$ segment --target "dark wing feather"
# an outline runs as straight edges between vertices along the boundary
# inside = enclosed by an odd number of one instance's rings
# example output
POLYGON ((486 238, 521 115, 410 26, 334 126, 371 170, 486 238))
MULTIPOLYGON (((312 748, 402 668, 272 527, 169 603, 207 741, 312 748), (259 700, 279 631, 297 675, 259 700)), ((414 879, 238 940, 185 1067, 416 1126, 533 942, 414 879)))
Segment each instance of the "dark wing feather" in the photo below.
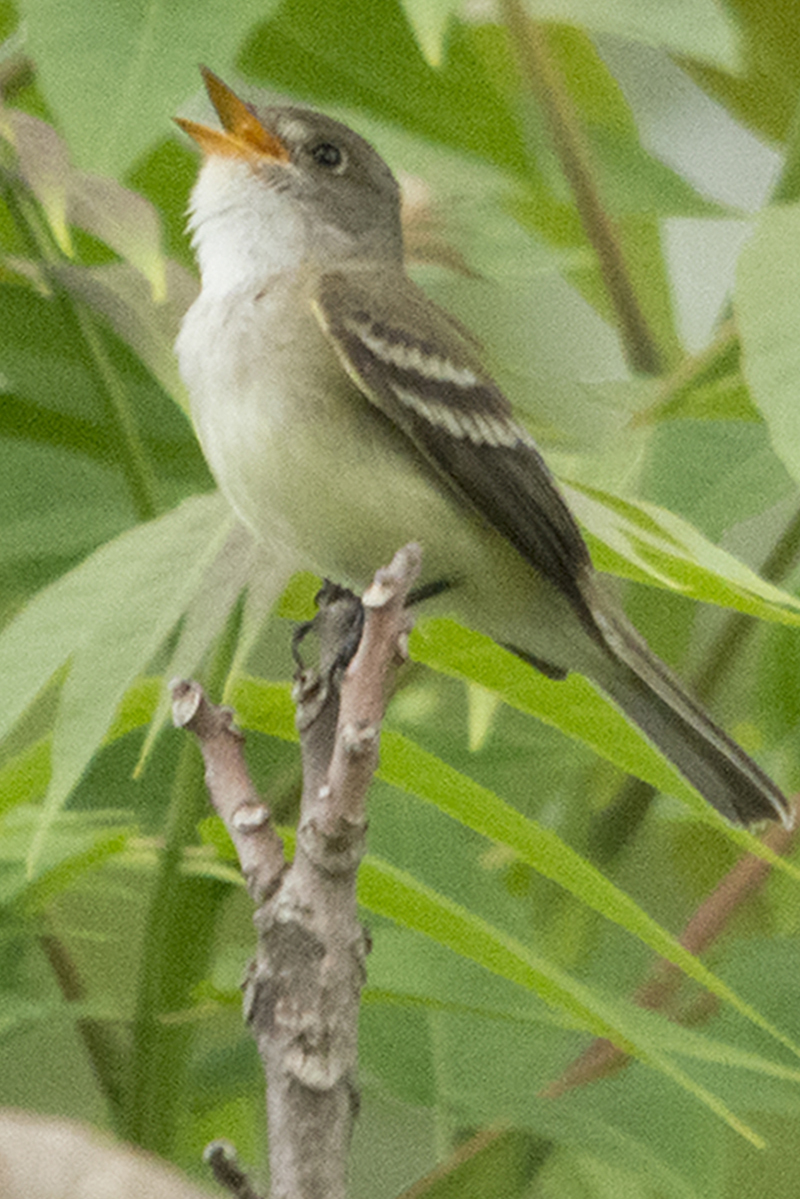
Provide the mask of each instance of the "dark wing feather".
POLYGON ((358 387, 396 425, 454 489, 467 498, 484 519, 505 536, 525 559, 566 595, 589 627, 596 631, 581 585, 591 565, 586 544, 531 436, 513 420, 508 399, 483 370, 473 348, 458 326, 406 277, 396 272, 331 273, 322 278, 313 307, 341 362, 358 387))

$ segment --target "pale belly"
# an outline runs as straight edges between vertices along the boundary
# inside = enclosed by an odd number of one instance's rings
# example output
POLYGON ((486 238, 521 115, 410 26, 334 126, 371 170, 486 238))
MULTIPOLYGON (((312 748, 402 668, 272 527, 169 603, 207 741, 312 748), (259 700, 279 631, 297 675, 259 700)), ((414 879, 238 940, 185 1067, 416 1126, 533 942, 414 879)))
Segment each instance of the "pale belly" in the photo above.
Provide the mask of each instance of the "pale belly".
POLYGON ((565 598, 533 572, 512 546, 475 515, 465 516, 464 505, 414 452, 398 452, 397 433, 345 375, 310 310, 291 328, 282 321, 277 334, 267 306, 244 299, 235 320, 223 319, 201 298, 187 317, 177 348, 184 377, 191 392, 193 416, 200 440, 215 477, 241 518, 263 541, 289 548, 297 564, 360 591, 403 543, 418 541, 423 551, 423 582, 446 581, 451 587, 435 604, 495 637, 552 662, 573 665, 588 641, 565 598), (302 387, 295 367, 298 339, 305 348, 302 387))

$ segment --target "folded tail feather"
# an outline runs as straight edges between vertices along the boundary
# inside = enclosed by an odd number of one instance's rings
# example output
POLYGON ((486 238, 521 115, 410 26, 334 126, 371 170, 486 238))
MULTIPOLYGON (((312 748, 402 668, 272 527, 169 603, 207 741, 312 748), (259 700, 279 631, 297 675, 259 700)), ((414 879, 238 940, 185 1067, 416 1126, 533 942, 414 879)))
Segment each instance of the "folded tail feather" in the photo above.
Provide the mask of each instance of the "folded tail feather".
POLYGON ((732 822, 748 825, 764 819, 781 819, 788 828, 792 823, 788 801, 780 790, 736 742, 717 726, 650 649, 624 617, 610 614, 605 609, 594 614, 608 651, 607 659, 594 674, 594 680, 712 806, 732 822))

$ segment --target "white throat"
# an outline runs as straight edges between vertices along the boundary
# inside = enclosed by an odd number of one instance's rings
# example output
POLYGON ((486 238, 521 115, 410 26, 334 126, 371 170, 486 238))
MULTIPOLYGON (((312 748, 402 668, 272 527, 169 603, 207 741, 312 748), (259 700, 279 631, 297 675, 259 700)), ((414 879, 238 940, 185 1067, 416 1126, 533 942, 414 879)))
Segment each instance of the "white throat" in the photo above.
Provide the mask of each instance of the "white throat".
POLYGON ((191 197, 189 226, 201 272, 203 292, 221 295, 256 287, 278 274, 292 274, 298 271, 308 256, 309 246, 308 230, 302 209, 282 190, 266 185, 245 161, 212 156, 204 163, 191 197))

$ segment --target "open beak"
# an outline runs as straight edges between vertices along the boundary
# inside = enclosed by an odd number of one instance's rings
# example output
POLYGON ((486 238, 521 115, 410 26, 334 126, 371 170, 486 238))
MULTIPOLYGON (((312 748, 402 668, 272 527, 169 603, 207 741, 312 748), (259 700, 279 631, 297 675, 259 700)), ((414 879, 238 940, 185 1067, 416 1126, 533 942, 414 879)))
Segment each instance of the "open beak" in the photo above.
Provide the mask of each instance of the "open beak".
POLYGON ((219 130, 184 118, 175 118, 176 123, 198 144, 205 154, 256 160, 268 159, 272 161, 289 162, 289 154, 283 142, 263 126, 252 107, 244 102, 217 76, 204 66, 199 67, 208 93, 224 129, 219 130))

